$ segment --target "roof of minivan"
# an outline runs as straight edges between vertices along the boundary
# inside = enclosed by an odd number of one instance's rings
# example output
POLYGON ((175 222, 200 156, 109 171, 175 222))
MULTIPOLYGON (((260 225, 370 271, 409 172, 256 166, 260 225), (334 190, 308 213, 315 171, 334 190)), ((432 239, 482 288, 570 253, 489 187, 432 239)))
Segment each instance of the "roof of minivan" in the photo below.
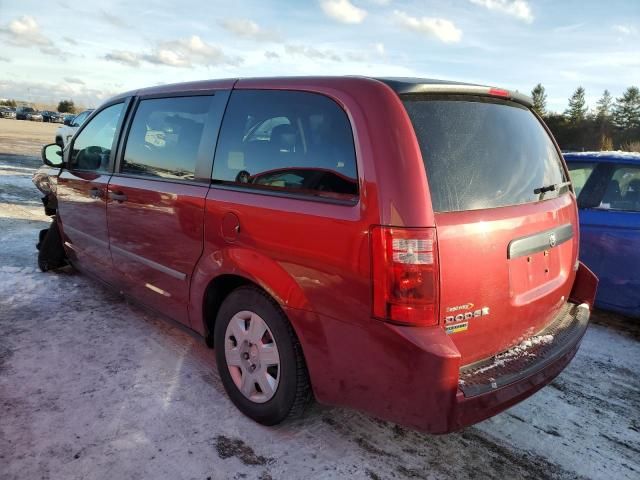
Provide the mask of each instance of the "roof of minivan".
POLYGON ((489 86, 445 80, 407 77, 394 77, 382 78, 359 76, 293 76, 291 77, 260 77, 206 80, 153 86, 123 93, 116 96, 110 100, 136 95, 150 95, 188 91, 208 90, 213 88, 232 89, 237 82, 258 83, 262 81, 269 83, 279 80, 285 80, 292 83, 300 82, 306 84, 315 81, 328 82, 339 82, 347 79, 380 82, 384 83, 391 88, 399 95, 417 93, 464 94, 489 95, 507 98, 527 106, 532 106, 532 98, 515 91, 494 88, 489 86))
POLYGON ((627 163, 640 165, 640 153, 635 152, 617 151, 596 151, 594 152, 572 152, 562 153, 565 160, 569 162, 576 161, 594 161, 604 163, 627 163))

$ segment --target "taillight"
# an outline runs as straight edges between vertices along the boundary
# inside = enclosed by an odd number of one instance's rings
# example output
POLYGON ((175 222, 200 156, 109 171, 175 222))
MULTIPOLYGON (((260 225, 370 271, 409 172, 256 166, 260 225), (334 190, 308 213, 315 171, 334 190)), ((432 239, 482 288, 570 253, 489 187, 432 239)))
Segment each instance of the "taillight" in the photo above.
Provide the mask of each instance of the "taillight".
POLYGON ((372 230, 372 272, 373 294, 373 317, 401 324, 421 326, 429 326, 438 324, 438 262, 436 233, 434 228, 411 229, 376 226, 372 230))
POLYGON ((509 98, 510 96, 510 92, 506 90, 502 89, 494 88, 490 88, 489 93, 489 95, 498 97, 509 98))

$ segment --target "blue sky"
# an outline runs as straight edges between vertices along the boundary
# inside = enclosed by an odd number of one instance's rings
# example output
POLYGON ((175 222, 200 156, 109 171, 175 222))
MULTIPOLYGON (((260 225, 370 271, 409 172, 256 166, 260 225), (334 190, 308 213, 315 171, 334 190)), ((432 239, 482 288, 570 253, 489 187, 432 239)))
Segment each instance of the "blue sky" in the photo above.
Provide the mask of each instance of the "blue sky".
POLYGON ((417 76, 475 82, 520 90, 527 93, 540 81, 547 89, 549 109, 562 112, 572 91, 581 84, 586 89, 588 101, 592 106, 605 88, 618 97, 626 87, 640 84, 640 0, 579 1, 575 0, 461 0, 440 1, 420 0, 236 0, 219 2, 211 0, 140 0, 136 1, 52 0, 0 0, 0 96, 46 102, 67 98, 91 107, 112 94, 140 87, 188 80, 244 76, 356 74, 379 76, 417 76))

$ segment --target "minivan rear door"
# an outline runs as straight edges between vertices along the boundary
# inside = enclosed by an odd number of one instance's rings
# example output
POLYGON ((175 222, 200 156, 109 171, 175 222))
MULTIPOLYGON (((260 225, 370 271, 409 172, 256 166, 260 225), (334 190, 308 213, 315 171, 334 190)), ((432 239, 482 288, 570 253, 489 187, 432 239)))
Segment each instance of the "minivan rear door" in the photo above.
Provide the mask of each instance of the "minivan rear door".
POLYGON ((440 321, 460 351, 464 365, 485 358, 506 349, 539 332, 557 313, 568 298, 575 273, 578 247, 577 214, 575 202, 558 150, 544 126, 526 106, 506 99, 467 95, 408 94, 401 97, 413 123, 425 165, 436 222, 440 267, 440 321))

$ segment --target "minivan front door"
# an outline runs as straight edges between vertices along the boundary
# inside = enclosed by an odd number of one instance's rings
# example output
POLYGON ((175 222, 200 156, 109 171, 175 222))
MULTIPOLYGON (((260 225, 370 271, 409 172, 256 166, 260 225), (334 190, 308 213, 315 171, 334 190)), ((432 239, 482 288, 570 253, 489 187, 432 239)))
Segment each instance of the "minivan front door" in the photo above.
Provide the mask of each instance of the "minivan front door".
POLYGON ((109 283, 115 283, 108 243, 108 236, 106 218, 106 195, 113 162, 117 135, 124 115, 125 103, 121 101, 105 108, 96 114, 83 128, 65 153, 68 167, 62 171, 58 178, 57 187, 58 210, 64 236, 66 250, 74 265, 92 272, 109 283))
POLYGON ((189 326, 188 304, 191 275, 203 249, 205 200, 209 187, 215 144, 221 119, 228 96, 228 91, 218 91, 204 95, 144 98, 139 101, 131 122, 119 167, 109 183, 107 211, 110 247, 114 265, 121 275, 127 292, 145 304, 189 326))

